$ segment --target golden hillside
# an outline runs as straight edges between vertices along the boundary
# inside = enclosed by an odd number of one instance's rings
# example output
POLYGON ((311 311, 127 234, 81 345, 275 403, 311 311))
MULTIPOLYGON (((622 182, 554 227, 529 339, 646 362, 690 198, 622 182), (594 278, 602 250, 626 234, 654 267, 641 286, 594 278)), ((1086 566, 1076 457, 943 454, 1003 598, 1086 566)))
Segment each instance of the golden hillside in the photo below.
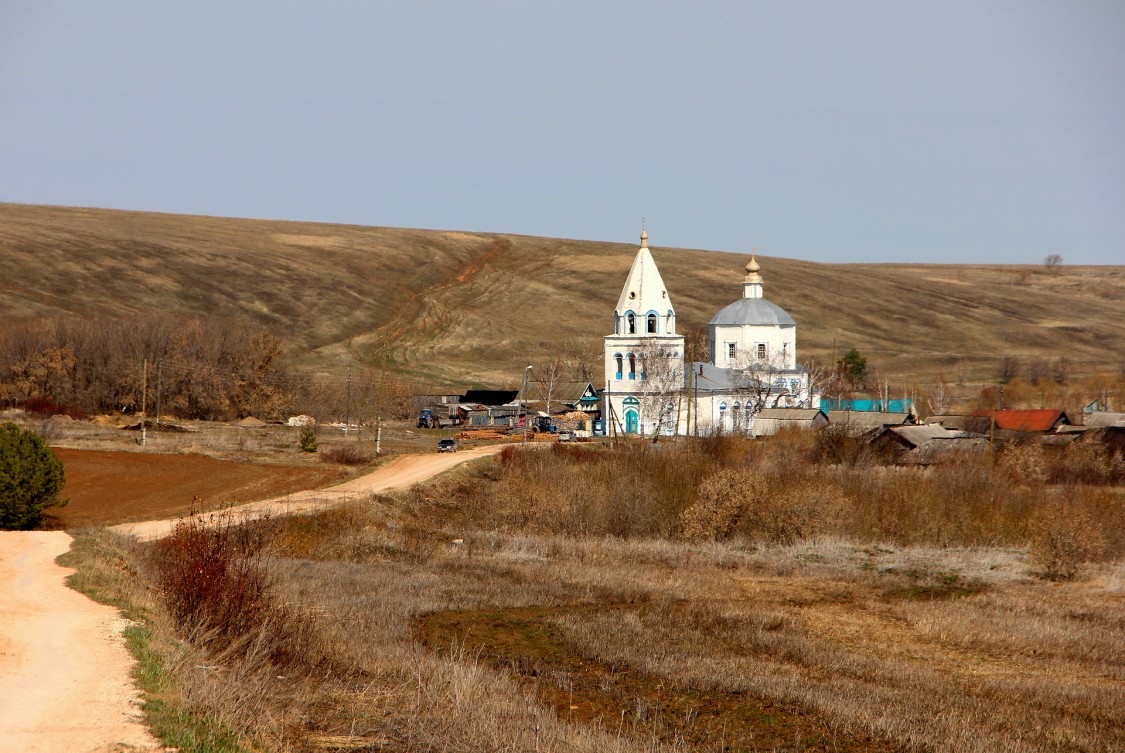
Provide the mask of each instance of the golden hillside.
MULTIPOLYGON (((610 329, 612 310, 635 251, 635 241, 615 244, 509 235, 188 216, 106 210, 0 204, 0 321, 40 317, 106 317, 152 311, 208 314, 266 325, 285 338, 299 365, 338 373, 357 366, 377 366, 383 348, 388 369, 427 383, 514 385, 525 359, 536 360, 564 345, 588 351, 592 362, 600 363, 601 339, 610 329)), ((1068 357, 1076 371, 1118 371, 1125 356, 1125 266, 1044 268, 987 265, 823 264, 761 256, 767 297, 787 309, 799 323, 800 358, 824 361, 856 346, 884 376, 899 385, 938 378, 980 380, 993 374, 1002 352, 1021 359, 1068 357)), ((704 326, 718 307, 738 298, 746 255, 661 247, 655 237, 653 251, 678 312, 681 331, 704 326)))

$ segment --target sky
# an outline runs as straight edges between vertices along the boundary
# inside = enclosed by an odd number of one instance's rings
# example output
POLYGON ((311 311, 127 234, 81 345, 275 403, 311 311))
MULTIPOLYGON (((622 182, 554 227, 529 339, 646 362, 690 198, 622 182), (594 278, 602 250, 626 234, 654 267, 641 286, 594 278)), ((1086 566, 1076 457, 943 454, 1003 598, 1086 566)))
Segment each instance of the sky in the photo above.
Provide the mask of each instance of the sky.
POLYGON ((510 233, 635 243, 644 220, 653 246, 698 248, 829 262, 1036 263, 1058 253, 1066 264, 1125 264, 1125 3, 1118 0, 938 0, 670 2, 625 0, 398 2, 212 2, 0 0, 0 201, 213 215, 510 233))

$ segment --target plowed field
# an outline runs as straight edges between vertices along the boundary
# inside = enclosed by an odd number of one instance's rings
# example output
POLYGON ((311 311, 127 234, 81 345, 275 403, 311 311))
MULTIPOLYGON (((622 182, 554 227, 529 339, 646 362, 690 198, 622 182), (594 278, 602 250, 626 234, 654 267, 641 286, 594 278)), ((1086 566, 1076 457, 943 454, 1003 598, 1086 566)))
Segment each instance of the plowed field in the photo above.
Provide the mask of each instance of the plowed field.
POLYGON ((345 478, 349 473, 337 466, 299 467, 220 460, 203 456, 115 451, 93 451, 55 448, 54 452, 63 460, 66 476, 63 497, 70 500, 66 507, 49 509, 53 527, 71 529, 182 515, 193 509, 206 510, 227 503, 242 503, 262 499, 280 497, 293 492, 325 486, 345 478))

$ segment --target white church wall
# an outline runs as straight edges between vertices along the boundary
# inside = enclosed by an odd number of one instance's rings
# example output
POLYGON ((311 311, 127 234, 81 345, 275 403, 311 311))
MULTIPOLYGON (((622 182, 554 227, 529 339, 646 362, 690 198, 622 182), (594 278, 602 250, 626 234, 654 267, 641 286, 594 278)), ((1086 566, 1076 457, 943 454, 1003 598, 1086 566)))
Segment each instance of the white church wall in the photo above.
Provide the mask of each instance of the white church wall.
POLYGON ((760 362, 758 344, 766 345, 766 357, 764 365, 776 368, 791 369, 796 368, 796 328, 789 326, 785 327, 771 326, 731 326, 715 325, 712 339, 712 363, 722 368, 749 368, 760 362), (735 345, 733 358, 730 352, 730 344, 735 345))

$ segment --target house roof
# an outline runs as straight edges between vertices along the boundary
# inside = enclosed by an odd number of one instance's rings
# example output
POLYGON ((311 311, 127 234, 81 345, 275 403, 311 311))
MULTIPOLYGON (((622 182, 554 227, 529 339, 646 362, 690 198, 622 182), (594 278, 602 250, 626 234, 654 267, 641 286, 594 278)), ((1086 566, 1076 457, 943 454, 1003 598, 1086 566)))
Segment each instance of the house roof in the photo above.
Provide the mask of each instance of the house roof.
POLYGON ((517 390, 484 390, 480 389, 476 390, 470 389, 460 398, 460 403, 480 403, 487 406, 499 406, 511 403, 516 397, 519 391, 517 390))
POLYGON ((931 415, 924 420, 928 424, 939 424, 948 428, 963 429, 967 427, 972 417, 971 416, 956 414, 945 414, 941 415, 931 415))
POLYGON ((1121 412, 1093 412, 1085 415, 1085 425, 1092 427, 1101 427, 1112 426, 1125 427, 1125 413, 1121 412))
POLYGON ((757 415, 757 419, 769 419, 799 421, 814 421, 818 415, 824 415, 822 410, 816 409, 789 408, 768 408, 760 411, 757 415))
POLYGON ((952 431, 938 424, 925 424, 921 425, 896 426, 888 427, 888 431, 892 432, 915 447, 920 447, 928 442, 969 438, 975 438, 980 436, 960 431, 952 431))
POLYGON ((979 409, 974 411, 973 415, 981 417, 994 417, 996 428, 1001 430, 1031 432, 1047 432, 1052 430, 1061 423, 1071 423, 1063 410, 1055 409, 1015 409, 999 410, 979 409))
POLYGON ((911 414, 907 412, 894 412, 832 410, 827 412, 830 423, 834 425, 846 425, 871 428, 883 426, 895 426, 907 424, 911 419, 911 414))

